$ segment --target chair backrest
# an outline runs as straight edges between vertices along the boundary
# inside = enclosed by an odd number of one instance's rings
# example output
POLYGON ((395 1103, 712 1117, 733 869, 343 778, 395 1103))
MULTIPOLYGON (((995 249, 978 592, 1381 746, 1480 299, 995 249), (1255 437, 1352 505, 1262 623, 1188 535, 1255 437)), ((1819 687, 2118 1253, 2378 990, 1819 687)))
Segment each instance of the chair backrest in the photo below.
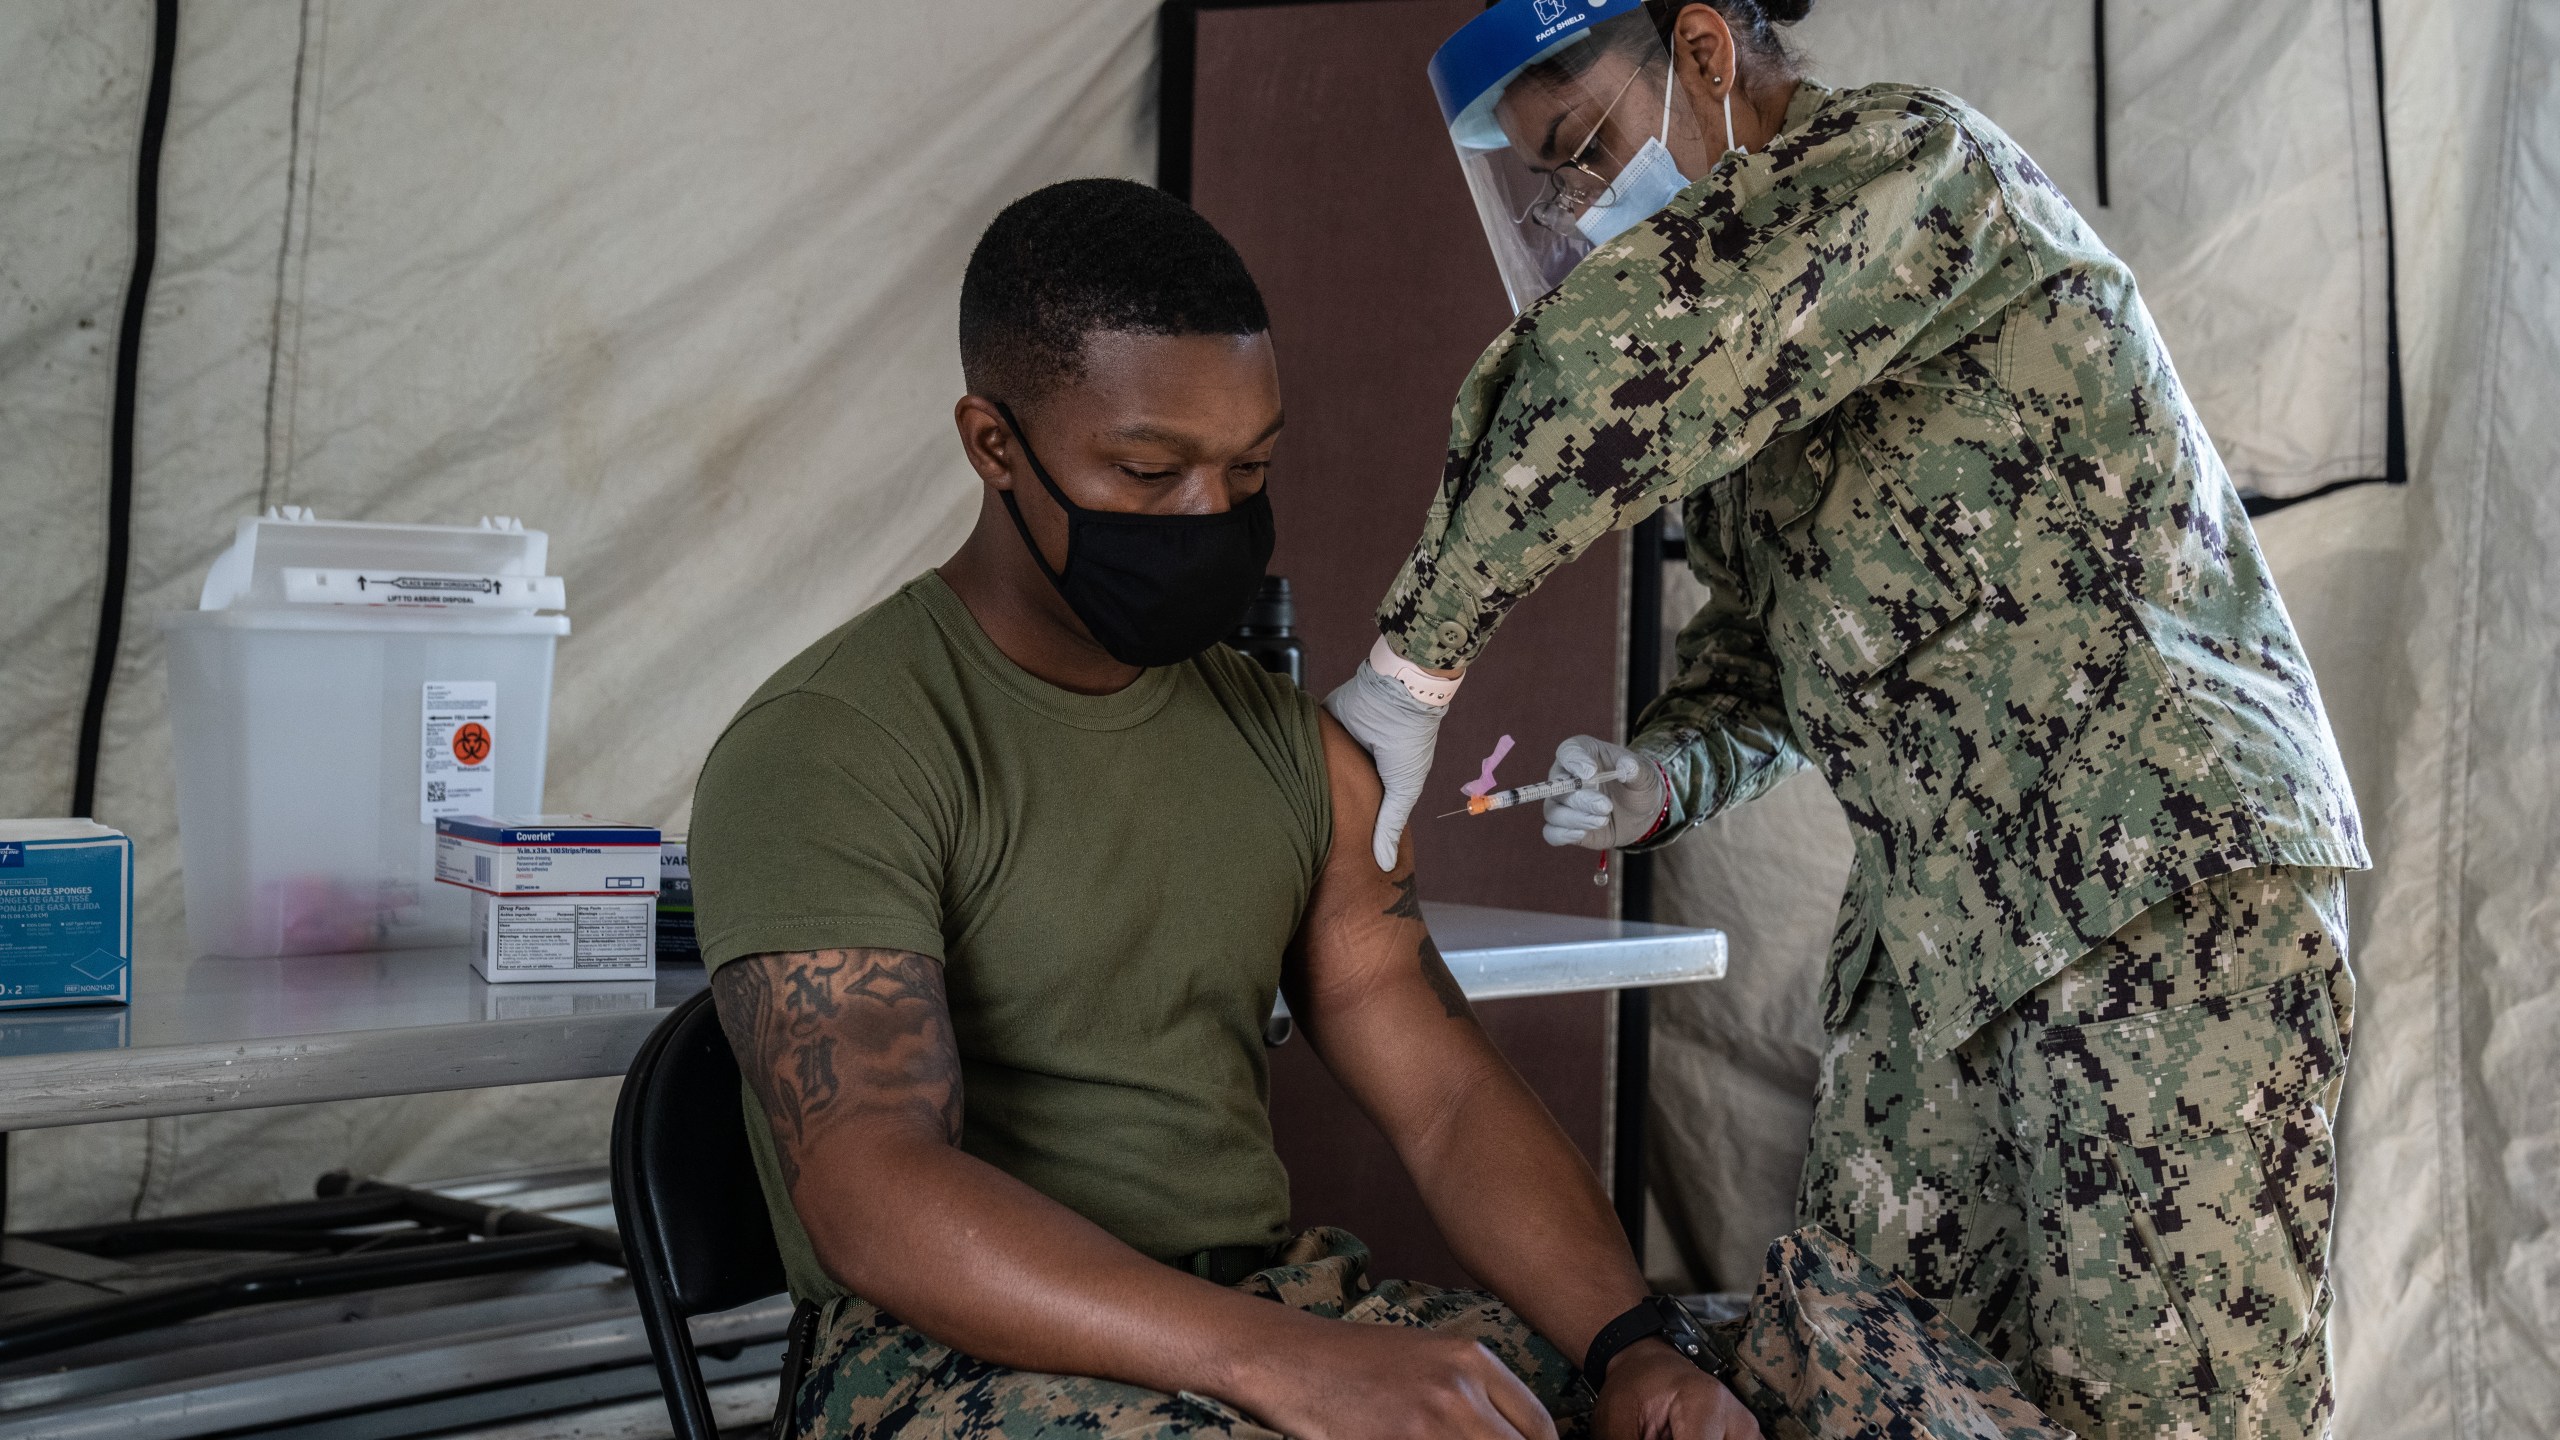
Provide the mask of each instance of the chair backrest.
POLYGON ((618 1218, 637 1283, 663 1288, 677 1314, 689 1316, 727 1309, 781 1292, 787 1284, 749 1146, 742 1107, 739 1070, 707 991, 680 1003, 649 1037, 632 1063, 618 1104, 613 1137, 613 1174, 618 1218))
MULTIPOLYGON (((729 1309, 781 1292, 787 1284, 747 1139, 738 1068, 707 991, 680 1003, 644 1042, 628 1071, 614 1119, 612 1171, 618 1227, 661 1386, 677 1440, 719 1440, 720 1434, 686 1321, 694 1315, 729 1309)), ((794 1314, 775 1413, 775 1434, 784 1434, 805 1353, 804 1327, 816 1312, 804 1305, 794 1314)))

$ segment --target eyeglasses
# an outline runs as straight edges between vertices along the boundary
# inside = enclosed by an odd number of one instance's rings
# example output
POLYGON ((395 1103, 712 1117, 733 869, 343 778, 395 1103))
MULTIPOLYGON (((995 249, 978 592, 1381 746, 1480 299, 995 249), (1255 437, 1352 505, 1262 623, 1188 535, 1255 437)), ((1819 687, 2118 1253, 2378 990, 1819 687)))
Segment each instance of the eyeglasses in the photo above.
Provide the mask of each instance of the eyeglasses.
POLYGON ((1515 225, 1528 221, 1568 236, 1576 234, 1575 220, 1585 208, 1610 203, 1613 179, 1599 175, 1588 163, 1593 150, 1601 148, 1597 140, 1611 113, 1643 71, 1641 66, 1634 68, 1569 157, 1545 175, 1542 191, 1514 220, 1515 225), (1572 182, 1576 179, 1588 182, 1590 193, 1582 193, 1572 182))

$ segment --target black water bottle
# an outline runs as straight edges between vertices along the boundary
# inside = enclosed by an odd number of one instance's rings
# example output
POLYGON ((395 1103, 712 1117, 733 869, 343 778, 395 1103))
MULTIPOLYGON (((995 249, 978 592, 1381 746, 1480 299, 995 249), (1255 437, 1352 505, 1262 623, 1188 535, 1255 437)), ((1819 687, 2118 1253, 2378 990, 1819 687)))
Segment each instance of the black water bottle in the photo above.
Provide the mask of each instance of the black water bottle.
POLYGON ((1303 687, 1303 646, 1294 633, 1294 608, 1289 581, 1284 577, 1266 575, 1254 600, 1226 643, 1258 663, 1269 672, 1284 675, 1303 687))

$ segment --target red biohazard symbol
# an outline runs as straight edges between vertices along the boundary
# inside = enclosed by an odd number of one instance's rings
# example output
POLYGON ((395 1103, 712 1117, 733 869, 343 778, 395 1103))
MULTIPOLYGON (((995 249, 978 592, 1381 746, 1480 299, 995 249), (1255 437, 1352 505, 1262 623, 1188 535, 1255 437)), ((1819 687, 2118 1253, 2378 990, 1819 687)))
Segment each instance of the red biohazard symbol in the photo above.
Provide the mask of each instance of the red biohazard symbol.
POLYGON ((452 737, 452 750, 457 761, 465 766, 477 766, 487 759, 492 746, 491 733, 482 725, 476 722, 468 722, 457 728, 452 737))

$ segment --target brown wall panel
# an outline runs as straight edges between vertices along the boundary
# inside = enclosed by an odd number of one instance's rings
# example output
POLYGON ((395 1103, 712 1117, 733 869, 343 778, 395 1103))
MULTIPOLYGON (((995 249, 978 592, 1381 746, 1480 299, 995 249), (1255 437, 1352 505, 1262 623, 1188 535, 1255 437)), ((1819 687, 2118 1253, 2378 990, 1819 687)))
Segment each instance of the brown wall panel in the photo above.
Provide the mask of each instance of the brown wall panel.
MULTIPOLYGON (((1312 689, 1327 691, 1360 661, 1376 634, 1374 609, 1418 532, 1444 466, 1451 401, 1471 364, 1511 316, 1424 74, 1440 40, 1482 8, 1473 0, 1351 0, 1200 11, 1193 91, 1191 199, 1239 248, 1269 301, 1289 423, 1271 489, 1279 534, 1272 570, 1293 580, 1312 689)), ((1500 776, 1506 784, 1542 778, 1556 742, 1575 732, 1611 733, 1617 711, 1621 540, 1612 536, 1519 605, 1468 680, 1447 724, 1417 830, 1428 897, 1598 916, 1609 913, 1608 892, 1592 883, 1594 856, 1544 847, 1531 812, 1439 821, 1502 732, 1518 741, 1500 776)))
MULTIPOLYGON (((1311 689, 1328 691, 1362 659, 1376 634, 1374 609, 1415 538, 1442 472, 1451 402, 1469 366, 1511 316, 1424 73, 1432 49, 1481 8, 1477 0, 1352 0, 1199 10, 1189 96, 1191 201, 1239 247, 1270 304, 1289 423, 1271 485, 1279 538, 1272 571, 1292 578, 1311 689)), ((1613 537, 1520 604, 1468 680, 1449 719, 1415 828, 1427 898, 1592 915, 1610 914, 1610 892, 1592 884, 1593 855, 1543 846, 1532 810, 1478 819, 1441 819, 1502 732, 1518 742, 1500 777, 1507 784, 1542 778, 1556 742, 1573 732, 1611 733, 1617 712, 1621 548, 1613 537)), ((1383 1272, 1445 1282, 1461 1278, 1391 1152, 1300 1039, 1274 1053, 1273 1116, 1300 1223, 1341 1223, 1370 1242, 1383 1272)), ((1487 1027, 1595 1162, 1605 1131, 1606 997, 1589 995, 1503 1002, 1482 1008, 1487 1027)))

